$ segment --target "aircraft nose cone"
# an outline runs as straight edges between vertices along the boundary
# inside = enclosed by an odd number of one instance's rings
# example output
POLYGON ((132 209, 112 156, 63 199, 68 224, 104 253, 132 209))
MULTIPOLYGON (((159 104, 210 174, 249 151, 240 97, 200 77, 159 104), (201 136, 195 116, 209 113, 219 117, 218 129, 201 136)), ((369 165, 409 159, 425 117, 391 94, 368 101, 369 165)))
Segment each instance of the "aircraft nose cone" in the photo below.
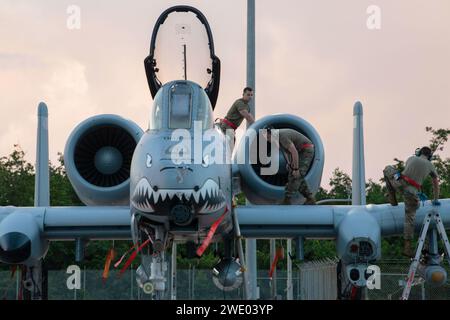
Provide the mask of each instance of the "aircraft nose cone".
POLYGON ((0 261, 5 263, 14 264, 23 262, 28 259, 31 253, 31 240, 24 234, 17 232, 10 232, 0 237, 0 261))

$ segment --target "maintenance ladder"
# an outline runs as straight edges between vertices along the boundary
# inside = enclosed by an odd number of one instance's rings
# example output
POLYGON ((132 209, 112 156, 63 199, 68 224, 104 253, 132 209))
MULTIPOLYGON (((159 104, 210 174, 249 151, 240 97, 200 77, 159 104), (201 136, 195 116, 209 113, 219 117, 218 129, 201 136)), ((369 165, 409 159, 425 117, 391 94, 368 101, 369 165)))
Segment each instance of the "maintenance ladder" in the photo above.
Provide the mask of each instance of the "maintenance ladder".
POLYGON ((407 281, 404 289, 402 295, 401 300, 408 300, 416 272, 419 265, 422 252, 425 241, 430 224, 432 219, 434 220, 437 228, 438 233, 440 237, 444 244, 445 251, 447 260, 450 265, 450 246, 448 238, 441 218, 438 212, 434 209, 425 216, 420 235, 416 252, 411 264, 409 270, 407 281))

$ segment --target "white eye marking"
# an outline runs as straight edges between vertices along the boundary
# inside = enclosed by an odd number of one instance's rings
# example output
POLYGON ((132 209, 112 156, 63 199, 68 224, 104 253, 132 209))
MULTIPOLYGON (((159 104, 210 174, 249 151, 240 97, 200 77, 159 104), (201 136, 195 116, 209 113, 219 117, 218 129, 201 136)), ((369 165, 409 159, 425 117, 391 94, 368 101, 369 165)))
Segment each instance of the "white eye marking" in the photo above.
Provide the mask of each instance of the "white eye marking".
POLYGON ((152 157, 148 154, 147 153, 146 164, 147 168, 150 168, 152 165, 152 157))
POLYGON ((206 168, 207 167, 208 167, 210 163, 210 159, 209 155, 205 155, 202 162, 202 166, 206 168))

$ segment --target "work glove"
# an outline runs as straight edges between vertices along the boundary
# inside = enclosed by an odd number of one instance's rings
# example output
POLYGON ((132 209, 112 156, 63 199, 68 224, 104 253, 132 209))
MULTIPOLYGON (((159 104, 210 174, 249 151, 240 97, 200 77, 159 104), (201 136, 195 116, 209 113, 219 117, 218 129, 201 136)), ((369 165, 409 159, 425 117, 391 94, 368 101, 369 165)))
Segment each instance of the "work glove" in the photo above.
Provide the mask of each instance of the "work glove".
POLYGON ((441 204, 439 200, 433 200, 432 203, 433 206, 440 206, 441 204))
POLYGON ((418 192, 417 195, 420 201, 423 202, 427 201, 428 199, 426 195, 422 192, 418 192))

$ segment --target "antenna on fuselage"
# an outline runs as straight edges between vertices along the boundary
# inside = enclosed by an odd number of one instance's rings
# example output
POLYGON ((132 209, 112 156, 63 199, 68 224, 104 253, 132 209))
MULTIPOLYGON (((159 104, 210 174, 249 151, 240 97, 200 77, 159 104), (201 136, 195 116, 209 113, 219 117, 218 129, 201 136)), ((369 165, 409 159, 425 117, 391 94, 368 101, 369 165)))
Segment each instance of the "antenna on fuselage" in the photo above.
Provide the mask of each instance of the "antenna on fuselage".
POLYGON ((187 80, 187 67, 186 50, 186 44, 183 44, 183 55, 184 71, 184 80, 187 80))

